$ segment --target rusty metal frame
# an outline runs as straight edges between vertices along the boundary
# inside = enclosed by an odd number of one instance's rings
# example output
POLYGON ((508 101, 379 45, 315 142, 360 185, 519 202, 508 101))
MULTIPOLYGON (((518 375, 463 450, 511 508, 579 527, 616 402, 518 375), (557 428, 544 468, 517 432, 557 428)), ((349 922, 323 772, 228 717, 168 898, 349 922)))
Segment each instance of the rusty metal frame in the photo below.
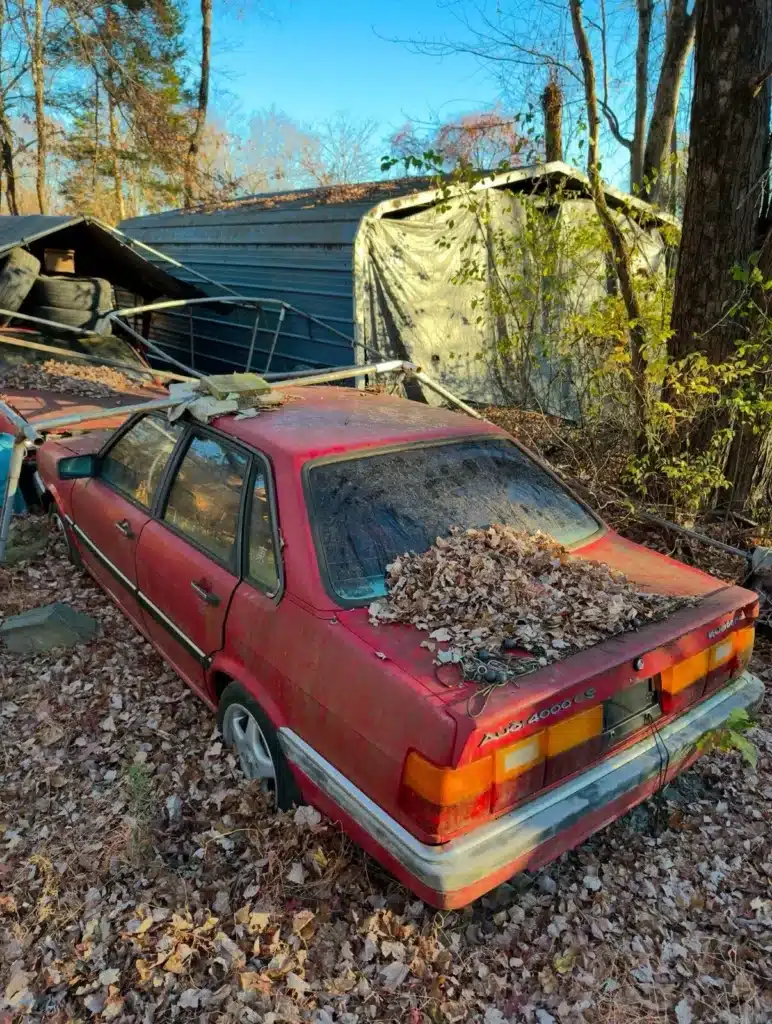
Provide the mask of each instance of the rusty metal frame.
MULTIPOLYGON (((4 491, 2 509, 0 513, 0 565, 4 559, 12 513, 13 499, 17 491, 24 455, 27 448, 41 445, 47 434, 91 421, 104 420, 116 415, 129 416, 136 413, 168 409, 181 404, 182 398, 178 396, 145 401, 132 404, 64 415, 31 422, 20 415, 7 403, 0 399, 0 411, 16 429, 14 448, 4 491)), ((480 414, 422 371, 417 365, 399 360, 382 361, 311 374, 306 371, 286 375, 271 381, 272 388, 281 390, 291 387, 311 386, 388 373, 399 373, 413 377, 473 418, 484 419, 480 414)))

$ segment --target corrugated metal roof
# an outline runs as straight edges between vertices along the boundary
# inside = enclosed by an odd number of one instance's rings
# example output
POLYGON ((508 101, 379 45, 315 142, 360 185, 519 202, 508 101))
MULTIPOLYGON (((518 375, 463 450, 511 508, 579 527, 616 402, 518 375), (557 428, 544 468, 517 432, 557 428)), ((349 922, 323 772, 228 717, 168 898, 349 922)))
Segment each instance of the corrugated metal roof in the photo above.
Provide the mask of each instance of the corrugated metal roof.
POLYGON ((4 215, 0 217, 0 254, 13 247, 26 244, 61 228, 81 223, 85 218, 77 216, 24 215, 19 216, 4 215))
POLYGON ((199 287, 170 272, 171 264, 162 259, 150 259, 130 246, 130 240, 97 219, 81 216, 27 215, 16 216, 0 216, 0 256, 18 246, 31 246, 35 255, 42 259, 42 239, 56 237, 62 248, 76 248, 76 269, 82 275, 107 277, 114 285, 149 298, 161 297, 180 298, 200 296, 204 294, 199 287))
MULTIPOLYGON (((405 209, 432 201, 439 183, 447 183, 452 190, 456 187, 451 176, 410 176, 391 180, 257 194, 218 204, 205 204, 188 209, 178 209, 127 220, 120 227, 130 232, 133 227, 147 228, 202 227, 202 218, 225 224, 231 229, 242 224, 255 224, 254 215, 259 214, 261 223, 285 223, 285 211, 294 223, 301 221, 329 225, 337 220, 352 221, 351 213, 359 213, 359 219, 380 203, 390 204, 384 209, 405 209), (346 208, 346 215, 330 207, 346 208), (222 221, 217 214, 226 214, 222 221)), ((519 167, 509 171, 483 173, 475 185, 474 189, 503 188, 520 192, 561 185, 590 197, 589 179, 583 172, 560 161, 519 167)), ((641 200, 608 185, 604 188, 611 207, 624 207, 632 215, 656 223, 674 223, 674 219, 641 200)), ((164 235, 164 242, 174 240, 172 236, 164 235)))

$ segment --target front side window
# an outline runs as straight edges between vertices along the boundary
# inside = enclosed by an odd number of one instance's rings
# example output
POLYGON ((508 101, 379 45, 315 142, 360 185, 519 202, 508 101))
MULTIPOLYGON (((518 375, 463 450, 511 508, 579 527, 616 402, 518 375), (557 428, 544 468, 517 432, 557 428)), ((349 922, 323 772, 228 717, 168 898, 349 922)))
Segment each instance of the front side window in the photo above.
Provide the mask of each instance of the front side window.
POLYGON ((235 567, 241 494, 249 463, 249 457, 215 438, 207 436, 194 436, 188 446, 173 480, 162 519, 230 567, 235 567))
POLYGON ((516 446, 505 439, 470 439, 334 461, 311 467, 308 473, 310 509, 322 564, 333 592, 344 601, 363 603, 385 594, 385 567, 401 553, 426 551, 438 536, 446 536, 451 527, 484 528, 496 523, 531 532, 544 531, 564 545, 575 545, 587 540, 599 530, 599 524, 563 487, 516 446))
POLYGON ((275 594, 279 587, 279 577, 275 547, 270 498, 265 471, 259 467, 254 480, 250 516, 248 542, 248 575, 260 588, 265 590, 270 594, 275 594))
POLYGON ((109 450, 101 461, 100 478, 120 492, 149 510, 152 505, 159 482, 173 449, 184 428, 180 423, 170 424, 160 416, 148 415, 136 422, 109 450))

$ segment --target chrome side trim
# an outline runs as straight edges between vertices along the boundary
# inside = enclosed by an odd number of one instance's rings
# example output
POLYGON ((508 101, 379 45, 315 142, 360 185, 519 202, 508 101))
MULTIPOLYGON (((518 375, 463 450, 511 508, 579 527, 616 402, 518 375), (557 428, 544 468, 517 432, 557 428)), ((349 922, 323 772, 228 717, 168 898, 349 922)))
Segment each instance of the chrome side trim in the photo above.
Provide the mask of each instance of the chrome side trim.
POLYGON ((208 655, 202 650, 159 608, 127 577, 118 568, 69 516, 64 515, 67 522, 96 557, 121 584, 138 600, 141 605, 195 657, 203 663, 209 662, 208 655))
POLYGON ((106 568, 131 592, 133 596, 137 596, 138 589, 134 583, 127 577, 117 567, 70 517, 65 514, 65 519, 79 537, 106 568))
POLYGON ((331 764, 289 728, 281 727, 278 734, 284 754, 416 879, 437 893, 451 893, 481 880, 510 865, 597 810, 661 774, 665 748, 670 765, 678 764, 691 753, 697 741, 707 732, 720 726, 734 709, 754 707, 764 696, 764 683, 746 671, 736 681, 644 739, 590 769, 565 784, 458 839, 442 845, 423 844, 386 813, 331 764))

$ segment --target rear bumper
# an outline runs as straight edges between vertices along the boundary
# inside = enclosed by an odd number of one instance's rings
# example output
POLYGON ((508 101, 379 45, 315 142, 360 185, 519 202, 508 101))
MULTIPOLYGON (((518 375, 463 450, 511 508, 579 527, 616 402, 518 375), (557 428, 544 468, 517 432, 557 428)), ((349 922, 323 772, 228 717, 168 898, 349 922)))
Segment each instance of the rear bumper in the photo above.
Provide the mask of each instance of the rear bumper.
POLYGON ((764 684, 746 671, 737 680, 649 736, 536 799, 458 839, 439 846, 421 843, 288 728, 280 729, 280 742, 287 757, 324 799, 325 811, 332 804, 343 813, 344 823, 351 824, 370 841, 363 844, 414 889, 435 905, 447 907, 463 905, 522 869, 539 867, 573 846, 647 797, 696 758, 696 742, 707 732, 721 726, 734 709, 754 708, 764 696, 764 684))

